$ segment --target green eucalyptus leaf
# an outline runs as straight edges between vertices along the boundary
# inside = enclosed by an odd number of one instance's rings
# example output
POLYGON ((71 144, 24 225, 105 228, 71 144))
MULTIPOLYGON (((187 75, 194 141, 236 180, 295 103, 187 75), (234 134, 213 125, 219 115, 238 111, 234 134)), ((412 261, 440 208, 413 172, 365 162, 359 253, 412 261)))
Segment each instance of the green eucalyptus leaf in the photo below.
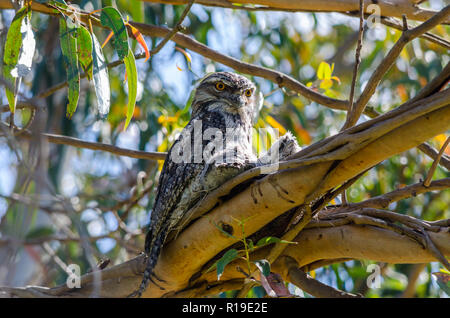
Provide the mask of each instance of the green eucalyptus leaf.
POLYGON ((60 39, 62 54, 66 67, 68 86, 68 104, 66 112, 66 117, 71 118, 77 107, 80 89, 80 77, 78 65, 77 42, 77 29, 75 24, 71 23, 67 23, 65 18, 60 18, 60 39))
POLYGON ((22 45, 20 51, 19 59, 15 68, 10 73, 15 77, 22 77, 26 76, 31 72, 31 68, 34 54, 35 52, 36 42, 32 28, 31 21, 31 10, 25 17, 22 22, 21 28, 22 38, 22 45))
POLYGON ((258 260, 253 262, 264 276, 268 276, 269 275, 271 270, 270 265, 270 263, 265 259, 261 259, 263 260, 258 260))
POLYGON ((109 28, 113 31, 114 35, 113 44, 116 51, 120 60, 124 60, 127 56, 129 47, 128 42, 128 36, 127 29, 125 25, 122 17, 118 10, 112 7, 106 7, 102 9, 100 19, 101 24, 109 28))
POLYGON ((109 81, 108 68, 100 45, 95 35, 92 33, 92 43, 93 47, 92 50, 93 64, 93 75, 95 91, 96 91, 98 112, 103 119, 109 112, 110 106, 110 85, 109 81))
POLYGON ((268 236, 270 237, 265 237, 260 239, 256 244, 255 246, 257 247, 261 247, 267 245, 275 243, 296 244, 297 244, 296 242, 292 242, 280 239, 275 237, 272 237, 268 236))
POLYGON ((93 45, 91 36, 89 31, 85 27, 79 26, 77 34, 77 47, 78 59, 80 64, 87 76, 89 80, 92 80, 93 74, 93 66, 92 68, 93 60, 92 54, 93 50, 93 45))
POLYGON ((13 69, 15 69, 17 64, 19 60, 20 53, 20 49, 22 45, 22 34, 21 29, 23 20, 26 16, 27 11, 27 7, 23 7, 16 13, 8 30, 4 51, 3 62, 3 75, 4 79, 9 85, 5 86, 5 90, 7 99, 9 104, 10 110, 13 114, 15 112, 16 98, 14 90, 16 89, 16 80, 12 73, 13 69))
POLYGON ((216 265, 217 267, 217 279, 220 280, 221 275, 222 275, 227 264, 228 264, 232 261, 238 257, 238 251, 235 249, 230 249, 218 260, 216 265))
POLYGON ((128 92, 128 100, 126 120, 124 130, 126 130, 133 116, 134 111, 136 102, 137 90, 137 71, 135 59, 133 52, 129 48, 127 57, 125 57, 124 62, 126 69, 127 74, 128 92))

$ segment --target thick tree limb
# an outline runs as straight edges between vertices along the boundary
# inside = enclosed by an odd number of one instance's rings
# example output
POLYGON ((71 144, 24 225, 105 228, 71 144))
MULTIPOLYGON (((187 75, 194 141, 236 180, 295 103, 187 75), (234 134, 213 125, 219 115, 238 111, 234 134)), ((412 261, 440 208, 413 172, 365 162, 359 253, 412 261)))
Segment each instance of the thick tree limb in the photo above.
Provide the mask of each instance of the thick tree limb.
MULTIPOLYGON (((158 276, 169 281, 169 277, 179 277, 180 281, 167 284, 167 289, 179 289, 186 285, 190 277, 189 272, 197 272, 204 264, 203 259, 212 259, 217 253, 236 242, 231 238, 225 235, 216 229, 216 224, 225 224, 234 229, 235 224, 234 219, 242 220, 251 217, 251 221, 246 222, 246 233, 252 234, 279 215, 295 206, 302 204, 306 196, 320 185, 315 192, 319 195, 327 190, 335 187, 366 169, 393 155, 413 147, 449 128, 450 118, 450 105, 428 114, 420 117, 396 129, 379 138, 337 165, 333 172, 328 171, 331 163, 319 163, 306 167, 278 172, 255 182, 248 188, 216 208, 205 217, 199 219, 180 233, 177 239, 167 245, 159 260, 155 271, 158 276), (175 258, 177 262, 173 264, 175 258)), ((154 288, 152 293, 149 289, 147 296, 156 296, 154 288)), ((333 255, 334 259, 342 256, 333 255)))
MULTIPOLYGON (((198 0, 197 3, 208 6, 213 6, 246 10, 244 9, 289 11, 294 12, 298 11, 317 12, 339 12, 343 13, 350 12, 357 12, 359 9, 359 0, 304 0, 300 1, 278 0, 242 0, 232 1, 243 6, 232 5, 228 0, 198 0)), ((419 7, 413 1, 403 0, 382 0, 375 2, 380 7, 380 15, 387 17, 394 17, 401 18, 403 14, 409 19, 420 21, 424 21, 428 19, 437 12, 419 7)), ((143 0, 149 2, 175 4, 186 4, 188 0, 143 0)), ((367 8, 368 3, 365 7, 365 12, 370 13, 367 8)), ((449 24, 450 22, 449 18, 443 22, 449 24)))
MULTIPOLYGON (((435 261, 434 257, 413 240, 389 230, 368 226, 363 226, 346 224, 341 226, 334 226, 326 228, 316 228, 306 229, 295 239, 299 244, 289 246, 283 254, 290 257, 296 261, 299 267, 325 260, 348 259, 367 259, 395 264, 406 263, 412 264, 425 263, 435 261)), ((107 268, 101 271, 102 284, 100 288, 100 297, 125 297, 135 290, 141 280, 141 273, 145 267, 144 257, 141 255, 127 262, 107 268)), ((238 289, 243 283, 242 274, 236 270, 236 266, 243 266, 243 261, 239 260, 232 263, 227 266, 222 276, 221 281, 217 281, 216 273, 212 272, 206 274, 201 278, 207 280, 200 284, 184 289, 184 291, 172 292, 168 290, 163 291, 153 285, 149 286, 152 294, 147 296, 197 297, 208 295, 211 287, 213 293, 228 290, 238 289)), ((63 285, 53 288, 30 286, 19 288, 1 287, 0 292, 21 297, 87 297, 91 294, 93 278, 93 272, 82 276, 81 289, 70 289, 63 285)), ((446 256, 450 256, 450 235, 448 231, 430 232, 429 234, 446 256)), ((290 281, 288 273, 281 257, 272 267, 273 271, 281 274, 286 281, 290 281)), ((270 249, 266 248, 256 251, 251 257, 256 260, 264 258, 270 249)), ((173 258, 172 263, 178 262, 173 258)))
MULTIPOLYGON (((449 128, 450 118, 449 90, 407 103, 388 113, 357 126, 348 129, 343 133, 326 139, 301 151, 289 161, 280 163, 281 170, 256 181, 237 195, 217 206, 211 206, 207 215, 196 220, 182 231, 176 239, 165 246, 155 270, 156 275, 165 281, 163 290, 151 284, 144 295, 154 297, 177 294, 192 295, 206 294, 207 287, 212 285, 218 290, 223 290, 218 287, 215 273, 203 273, 204 266, 221 252, 236 243, 235 239, 225 235, 217 229, 217 225, 227 224, 229 229, 238 230, 236 220, 248 219, 246 226, 246 234, 253 234, 290 209, 320 198, 325 194, 339 187, 349 180, 386 159, 418 145, 449 128), (198 272, 201 276, 193 279, 198 272)), ((393 263, 425 263, 450 256, 450 235, 446 224, 434 223, 429 227, 423 226, 423 233, 414 233, 408 228, 401 230, 389 223, 393 216, 385 212, 386 221, 367 214, 329 220, 324 226, 305 229, 293 239, 299 244, 288 246, 282 253, 296 261, 296 267, 302 267, 328 260, 345 259, 365 259, 393 263)), ((100 288, 100 296, 122 297, 131 293, 139 284, 144 266, 143 256, 102 271, 102 286, 93 286, 97 272, 82 276, 82 290, 70 290, 66 285, 50 289, 41 288, 2 289, 7 292, 40 297, 44 295, 70 297, 88 296, 94 287, 100 288)), ((332 108, 347 109, 347 103, 326 98, 302 87, 302 84, 287 76, 271 70, 244 63, 214 51, 184 35, 177 33, 172 39, 179 44, 187 43, 203 55, 215 56, 215 60, 231 63, 235 69, 251 74, 268 78, 285 87, 291 86, 309 98, 332 108)), ((242 278, 242 273, 235 268, 243 261, 239 260, 229 265, 221 278, 228 284, 226 288, 235 288, 237 280, 242 278)), ((289 272, 297 273, 292 267, 286 272, 279 259, 273 263, 273 271, 284 272, 285 280, 290 278, 289 272)), ((272 251, 269 247, 256 250, 251 257, 257 259, 266 257, 272 251)), ((171 30, 159 27, 143 25, 149 31, 159 32, 159 36, 166 36, 171 30)), ((398 219, 414 225, 409 219, 398 219)))
POLYGON ((361 296, 345 292, 338 290, 319 282, 300 269, 296 260, 288 256, 281 257, 281 262, 283 262, 287 272, 286 276, 287 276, 290 282, 299 287, 304 291, 316 297, 321 298, 360 298, 361 296))

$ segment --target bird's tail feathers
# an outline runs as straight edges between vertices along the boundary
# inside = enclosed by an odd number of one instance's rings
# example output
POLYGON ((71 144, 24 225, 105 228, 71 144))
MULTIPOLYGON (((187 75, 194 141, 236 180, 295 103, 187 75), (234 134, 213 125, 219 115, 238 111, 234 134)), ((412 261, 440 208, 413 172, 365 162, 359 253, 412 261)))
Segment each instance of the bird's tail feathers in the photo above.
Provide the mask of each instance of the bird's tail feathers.
POLYGON ((140 286, 136 296, 141 297, 142 294, 146 289, 148 285, 151 280, 151 276, 153 273, 154 268, 158 260, 159 255, 167 233, 167 228, 165 228, 155 237, 152 235, 153 231, 149 231, 146 236, 145 249, 146 255, 147 253, 146 267, 144 271, 143 278, 140 286))

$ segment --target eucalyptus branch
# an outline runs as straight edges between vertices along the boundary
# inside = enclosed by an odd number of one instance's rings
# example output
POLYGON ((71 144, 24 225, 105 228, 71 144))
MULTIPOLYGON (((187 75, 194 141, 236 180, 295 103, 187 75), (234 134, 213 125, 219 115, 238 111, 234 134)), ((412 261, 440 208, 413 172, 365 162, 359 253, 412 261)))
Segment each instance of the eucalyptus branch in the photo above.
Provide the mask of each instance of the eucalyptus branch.
POLYGON ((374 93, 378 85, 383 77, 391 67, 407 43, 444 21, 450 15, 450 4, 443 9, 428 20, 417 27, 404 31, 400 37, 376 69, 368 81, 362 93, 356 103, 355 110, 352 116, 348 120, 346 125, 350 127, 356 123, 368 102, 374 93))
MULTIPOLYGON (((439 232, 442 228, 425 221, 406 215, 401 214, 386 210, 370 208, 364 208, 359 210, 355 210, 348 212, 343 212, 327 213, 323 215, 320 221, 314 221, 309 225, 310 227, 323 226, 329 226, 331 223, 319 225, 322 220, 331 221, 343 218, 357 225, 370 225, 391 230, 398 233, 409 237, 421 244, 440 262, 450 271, 450 264, 431 238, 428 232, 439 232), (399 225, 395 224, 394 222, 401 224, 399 225)), ((342 225, 346 223, 340 222, 339 225, 342 225)))
MULTIPOLYGON (((418 37, 428 41, 441 46, 447 49, 450 49, 450 42, 447 40, 434 34, 429 32, 426 32, 418 37)), ((403 32, 403 25, 397 19, 392 17, 381 16, 378 18, 380 18, 379 22, 384 25, 398 30, 403 32)), ((346 12, 342 14, 344 14, 348 16, 355 17, 359 17, 359 12, 346 12)), ((366 13, 365 12, 364 16, 366 20, 370 15, 366 13)))
POLYGON ((382 195, 376 196, 358 203, 351 203, 346 206, 340 207, 333 210, 336 212, 343 211, 347 211, 359 209, 364 208, 387 208, 391 203, 419 195, 428 192, 433 191, 444 190, 450 188, 450 178, 440 179, 441 180, 432 181, 428 187, 422 182, 400 188, 382 195))
POLYGON ((442 146, 430 169, 424 182, 424 186, 428 187, 430 185, 432 177, 443 154, 450 142, 450 137, 448 137, 442 146))
POLYGON ((183 12, 179 20, 175 26, 173 28, 163 39, 157 46, 157 47, 150 52, 151 56, 156 54, 164 47, 166 43, 174 37, 176 33, 182 30, 182 24, 185 18, 186 17, 195 1, 196 0, 189 0, 189 2, 183 12))
POLYGON ((450 95, 450 89, 446 90, 414 103, 407 103, 389 112, 369 121, 360 124, 344 131, 335 136, 329 137, 310 146, 293 155, 289 160, 262 167, 256 167, 246 171, 226 182, 219 188, 211 192, 188 211, 180 222, 180 230, 184 228, 189 222, 201 216, 211 210, 218 202, 220 198, 229 194, 233 188, 242 183, 259 176, 264 172, 266 173, 298 168, 324 162, 330 162, 343 159, 358 151, 382 135, 400 126, 406 122, 435 107, 439 108, 448 103, 448 99, 450 95), (382 121, 384 125, 379 125, 382 121))
POLYGON ((316 297, 321 298, 360 298, 363 296, 353 294, 338 290, 330 286, 324 284, 316 280, 310 276, 300 269, 298 264, 296 260, 288 256, 281 257, 282 258, 287 276, 290 282, 309 294, 316 297))
MULTIPOLYGON (((63 145, 73 146, 79 148, 102 151, 111 153, 117 155, 121 156, 125 156, 138 159, 155 160, 164 160, 167 154, 162 152, 148 152, 136 150, 127 149, 108 144, 101 143, 97 142, 90 142, 67 136, 53 134, 47 133, 41 133, 41 136, 51 143, 63 145)), ((26 131, 19 137, 28 139, 32 137, 32 132, 26 131)))
POLYGON ((361 58, 360 54, 361 54, 362 45, 364 30, 364 0, 359 0, 359 21, 360 21, 359 25, 358 38, 355 56, 355 61, 352 80, 350 93, 349 100, 349 109, 347 112, 347 116, 346 121, 344 125, 341 130, 345 130, 355 124, 350 124, 350 118, 354 118, 356 110, 354 104, 354 96, 358 74, 359 66, 361 62, 361 58))

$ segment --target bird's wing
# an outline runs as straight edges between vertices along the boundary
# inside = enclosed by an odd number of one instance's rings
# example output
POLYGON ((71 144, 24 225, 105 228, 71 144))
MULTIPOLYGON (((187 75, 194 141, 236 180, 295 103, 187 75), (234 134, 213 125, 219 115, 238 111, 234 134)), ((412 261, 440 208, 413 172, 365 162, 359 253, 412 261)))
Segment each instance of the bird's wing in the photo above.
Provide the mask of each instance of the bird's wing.
MULTIPOLYGON (((172 212, 173 212, 180 200, 184 191, 201 171, 202 165, 198 163, 188 162, 177 162, 177 160, 173 160, 172 153, 178 149, 179 144, 183 142, 183 132, 173 144, 169 151, 161 172, 153 210, 151 216, 150 229, 152 232, 152 239, 156 238, 167 224, 163 224, 168 222, 172 212)), ((184 130, 191 130, 191 123, 189 123, 184 130)), ((184 142, 192 142, 188 139, 184 138, 184 142)))

